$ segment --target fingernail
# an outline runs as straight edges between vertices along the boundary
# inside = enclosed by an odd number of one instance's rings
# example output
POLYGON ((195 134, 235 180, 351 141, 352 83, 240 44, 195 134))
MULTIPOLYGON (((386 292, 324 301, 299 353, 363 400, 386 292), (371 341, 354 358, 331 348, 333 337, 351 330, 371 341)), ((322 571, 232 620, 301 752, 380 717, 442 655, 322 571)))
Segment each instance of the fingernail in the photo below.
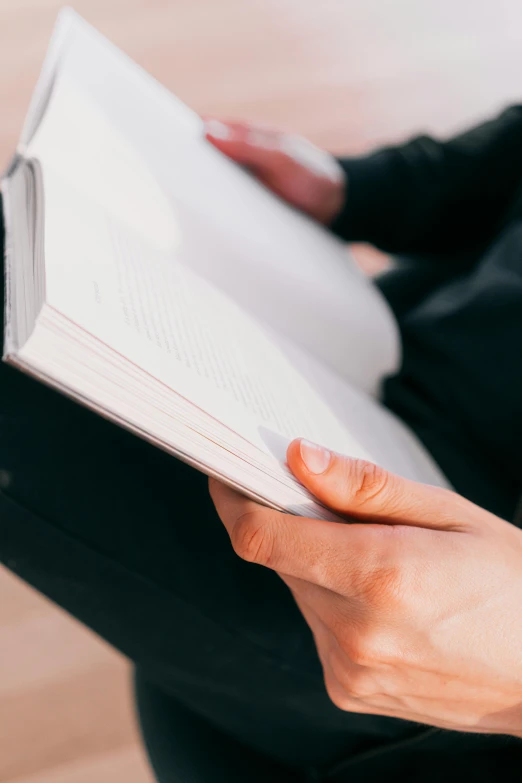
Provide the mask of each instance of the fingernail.
POLYGON ((215 138, 223 140, 229 139, 231 134, 230 129, 226 124, 218 120, 214 119, 210 119, 205 122, 205 129, 207 134, 215 138))
POLYGON ((331 457, 331 453, 326 449, 307 440, 300 440, 300 452, 302 460, 309 471, 314 474, 321 474, 325 472, 330 465, 331 457))

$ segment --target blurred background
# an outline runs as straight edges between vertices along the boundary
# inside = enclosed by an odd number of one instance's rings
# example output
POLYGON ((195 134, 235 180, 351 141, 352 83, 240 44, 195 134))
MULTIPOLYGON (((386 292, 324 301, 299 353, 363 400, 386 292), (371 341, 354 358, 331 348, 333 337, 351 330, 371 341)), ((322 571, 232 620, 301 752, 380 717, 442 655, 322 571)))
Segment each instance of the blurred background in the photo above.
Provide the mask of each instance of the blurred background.
MULTIPOLYGON (((194 109, 205 114, 266 122, 302 133, 318 144, 337 152, 359 152, 422 130, 445 135, 492 113, 522 97, 522 5, 519 0, 172 0, 81 0, 69 4, 194 109)), ((151 777, 138 742, 130 693, 128 664, 96 638, 0 567, 0 783, 151 783, 151 777)), ((5 167, 13 151, 60 4, 57 0, 0 0, 0 164, 5 167)), ((356 248, 357 257, 368 271, 376 271, 384 261, 369 248, 356 248)))

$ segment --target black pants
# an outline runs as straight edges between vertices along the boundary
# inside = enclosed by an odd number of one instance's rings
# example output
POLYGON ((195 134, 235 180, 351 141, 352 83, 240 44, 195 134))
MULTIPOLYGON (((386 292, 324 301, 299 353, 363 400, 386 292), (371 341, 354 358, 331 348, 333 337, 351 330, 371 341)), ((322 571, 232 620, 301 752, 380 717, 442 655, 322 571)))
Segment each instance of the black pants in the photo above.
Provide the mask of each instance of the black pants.
POLYGON ((103 637, 130 658, 165 701, 172 699, 247 745, 293 767, 327 769, 360 753, 360 763, 352 764, 346 780, 387 780, 393 770, 428 780, 450 779, 485 780, 494 772, 502 780, 518 779, 522 768, 522 750, 516 741, 445 732, 424 733, 425 728, 397 720, 344 713, 328 702, 312 638, 285 585, 270 571, 242 562, 234 554, 208 496, 205 477, 158 450, 3 364, 0 369, 0 558, 5 565, 103 637), (384 755, 374 752, 387 746, 384 755))

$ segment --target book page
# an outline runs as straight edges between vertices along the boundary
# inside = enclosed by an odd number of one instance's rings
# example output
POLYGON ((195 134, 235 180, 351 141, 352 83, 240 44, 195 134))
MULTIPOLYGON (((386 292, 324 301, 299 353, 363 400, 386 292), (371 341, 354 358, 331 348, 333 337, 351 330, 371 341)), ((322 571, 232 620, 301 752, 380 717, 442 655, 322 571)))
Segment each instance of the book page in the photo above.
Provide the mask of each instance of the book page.
POLYGON ((175 258, 234 298, 249 313, 317 357, 337 373, 374 395, 383 376, 397 369, 399 358, 398 330, 387 305, 369 281, 356 268, 344 247, 334 237, 284 204, 204 141, 201 119, 75 16, 69 17, 68 36, 54 80, 53 92, 41 126, 29 146, 29 155, 43 156, 75 184, 81 182, 89 198, 94 192, 102 205, 127 223, 136 225, 148 242, 164 249, 171 243, 175 258), (170 235, 169 226, 184 239, 179 245, 170 235))
POLYGON ((338 448, 343 444, 362 454, 364 449, 349 436, 300 372, 278 347, 276 336, 267 332, 226 296, 156 247, 147 244, 125 224, 111 216, 44 165, 43 170, 46 195, 45 242, 47 303, 159 380, 257 446, 265 448, 259 427, 269 428, 288 440, 300 433, 313 439, 321 439, 338 448))
POLYGON ((340 452, 378 462, 409 477, 434 483, 445 483, 441 474, 412 434, 381 407, 244 312, 231 298, 158 248, 148 244, 125 223, 108 213, 44 164, 43 169, 46 197, 45 233, 46 297, 48 304, 195 406, 194 414, 187 423, 212 440, 216 432, 196 414, 198 409, 266 453, 283 462, 287 444, 295 437, 305 437, 340 452))

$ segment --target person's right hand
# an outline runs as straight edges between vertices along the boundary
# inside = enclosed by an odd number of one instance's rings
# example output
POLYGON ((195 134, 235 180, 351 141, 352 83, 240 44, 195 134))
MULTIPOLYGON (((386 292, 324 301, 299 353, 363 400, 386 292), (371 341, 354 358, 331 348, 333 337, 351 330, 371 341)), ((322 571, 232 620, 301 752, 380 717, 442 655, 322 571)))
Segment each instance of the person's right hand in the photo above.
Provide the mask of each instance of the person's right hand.
POLYGON ((381 715, 458 731, 522 736, 522 616, 519 605, 522 592, 522 531, 451 491, 409 481, 372 464, 327 451, 320 446, 299 439, 292 442, 287 451, 288 468, 321 503, 346 519, 346 524, 284 514, 253 502, 214 480, 210 481, 211 496, 239 557, 276 571, 288 586, 314 636, 328 694, 338 708, 355 713, 381 715))
POLYGON ((233 160, 249 169, 257 179, 283 200, 325 225, 330 225, 339 213, 345 201, 346 183, 344 172, 333 156, 317 147, 302 137, 270 129, 263 126, 240 123, 223 122, 215 119, 206 119, 206 137, 215 147, 233 160))

